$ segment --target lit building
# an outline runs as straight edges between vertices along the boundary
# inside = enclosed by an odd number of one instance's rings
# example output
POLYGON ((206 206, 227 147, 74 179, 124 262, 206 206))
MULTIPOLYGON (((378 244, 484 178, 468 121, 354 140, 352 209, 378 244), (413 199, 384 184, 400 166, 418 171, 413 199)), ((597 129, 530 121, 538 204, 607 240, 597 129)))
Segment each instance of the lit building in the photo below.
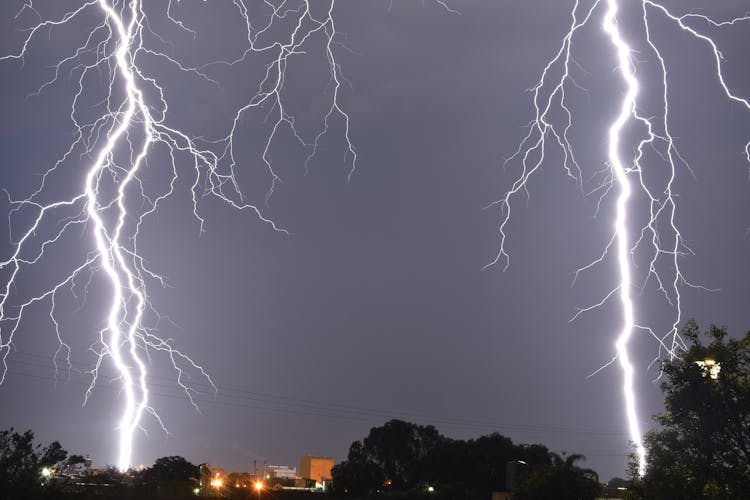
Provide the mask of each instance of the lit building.
POLYGON ((296 472, 296 468, 290 466, 274 465, 267 465, 265 468, 265 478, 268 479, 278 478, 281 479, 295 479, 297 476, 296 472))
POLYGON ((300 462, 300 476, 305 479, 312 480, 320 484, 324 483, 326 481, 330 481, 332 476, 331 472, 334 464, 333 458, 327 457, 303 456, 300 462))

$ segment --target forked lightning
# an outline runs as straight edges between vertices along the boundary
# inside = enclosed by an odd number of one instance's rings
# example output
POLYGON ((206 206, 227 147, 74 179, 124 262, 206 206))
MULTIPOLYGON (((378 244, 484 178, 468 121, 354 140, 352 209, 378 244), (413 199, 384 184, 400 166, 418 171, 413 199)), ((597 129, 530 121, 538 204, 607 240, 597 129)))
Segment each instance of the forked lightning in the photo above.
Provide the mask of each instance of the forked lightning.
MULTIPOLYGON (((686 279, 680 267, 680 258, 692 252, 685 244, 677 223, 678 205, 674 185, 679 168, 690 168, 677 149, 675 138, 670 130, 670 102, 668 61, 652 36, 655 22, 671 22, 687 35, 703 43, 714 60, 712 66, 726 97, 746 110, 750 110, 747 99, 732 91, 726 81, 723 55, 711 35, 712 30, 737 28, 741 23, 750 21, 749 15, 721 21, 697 13, 675 14, 655 1, 626 2, 615 0, 595 0, 587 3, 576 0, 571 13, 570 25, 557 52, 547 63, 537 84, 532 88, 534 115, 528 132, 506 164, 518 166, 520 173, 509 191, 492 205, 501 207, 500 240, 499 251, 489 265, 509 265, 507 234, 511 213, 519 194, 528 195, 528 181, 545 162, 550 151, 559 151, 565 173, 582 189, 584 183, 583 170, 577 159, 569 134, 574 122, 575 109, 570 108, 566 92, 579 85, 574 81, 576 42, 585 28, 597 29, 594 23, 598 22, 609 41, 621 85, 612 95, 618 110, 609 125, 606 180, 591 191, 598 195, 597 208, 609 195, 616 196, 611 238, 598 258, 575 272, 574 284, 580 273, 613 261, 619 277, 610 291, 596 304, 579 310, 572 318, 603 305, 611 299, 619 296, 621 323, 614 344, 614 358, 606 366, 617 360, 622 370, 625 415, 638 460, 638 473, 643 476, 647 463, 637 411, 637 399, 634 384, 635 368, 628 349, 629 341, 636 330, 645 331, 656 339, 660 348, 656 358, 679 356, 686 347, 677 329, 683 320, 681 292, 682 287, 697 287, 686 279), (640 279, 642 288, 651 279, 673 312, 673 321, 668 331, 660 333, 650 326, 638 324, 638 314, 633 292, 636 282, 632 258, 638 253, 650 255, 648 270, 640 279), (642 224, 635 220, 631 194, 642 193, 648 202, 648 217, 642 224), (645 115, 641 97, 646 92, 660 95, 661 108, 657 113, 645 115), (638 74, 639 62, 649 57, 656 58, 658 70, 657 77, 638 74), (659 184, 646 178, 649 169, 665 167, 669 173, 665 182, 659 184), (634 144, 625 130, 625 126, 638 125, 642 135, 634 144), (640 21, 639 26, 624 27, 625 13, 640 21), (646 41, 637 46, 631 40, 640 36, 646 41)), ((750 141, 744 153, 750 162, 750 141)))
POLYGON ((264 2, 250 9, 242 0, 231 3, 245 30, 246 47, 229 59, 190 68, 165 51, 150 47, 148 40, 165 41, 154 32, 153 9, 160 9, 161 18, 183 31, 198 36, 179 15, 179 2, 149 3, 138 0, 91 0, 55 19, 43 19, 41 7, 28 0, 20 7, 16 19, 35 19, 15 52, 0 58, 0 64, 25 63, 33 46, 55 39, 57 32, 82 20, 99 19, 82 44, 57 63, 49 80, 40 83, 37 95, 71 74, 78 87, 71 97, 70 119, 76 136, 59 160, 45 173, 38 188, 28 197, 10 200, 10 226, 13 238, 11 254, 0 261, 3 283, 0 298, 0 382, 4 381, 14 340, 33 305, 46 307, 59 347, 53 360, 63 359, 70 366, 70 349, 55 308, 61 294, 86 291, 94 275, 103 275, 111 293, 105 323, 91 349, 96 355, 86 401, 97 383, 102 364, 109 358, 119 374, 125 404, 118 427, 119 453, 117 464, 122 471, 131 466, 135 431, 149 412, 164 429, 164 424, 150 405, 148 378, 152 352, 165 354, 176 373, 177 381, 193 404, 193 391, 184 371, 191 369, 210 382, 208 372, 155 331, 160 317, 150 300, 149 286, 165 283, 164 278, 149 268, 138 244, 143 224, 175 190, 180 176, 189 179, 193 213, 203 231, 205 223, 198 206, 205 197, 215 197, 238 210, 253 213, 275 231, 286 232, 245 199, 236 174, 239 167, 235 145, 243 130, 242 119, 251 111, 262 110, 268 125, 260 158, 268 174, 267 200, 279 181, 270 156, 272 145, 285 126, 307 151, 308 161, 314 157, 334 118, 343 123, 343 137, 352 176, 358 157, 350 137, 349 117, 341 105, 339 93, 344 80, 333 49, 338 40, 333 15, 335 0, 312 5, 308 0, 264 2), (217 68, 239 66, 260 55, 268 59, 260 81, 226 126, 225 137, 200 140, 170 123, 169 87, 144 69, 146 59, 175 67, 186 78, 200 79, 209 85, 219 85, 210 73, 217 68), (294 117, 285 104, 285 82, 288 64, 315 48, 324 53, 331 84, 317 132, 306 138, 298 131, 294 117), (77 227, 94 240, 63 278, 26 297, 16 291, 45 256, 58 250, 77 227), (80 192, 62 198, 52 179, 62 173, 78 180, 80 192), (170 180, 162 191, 148 185, 144 171, 163 168, 170 180), (100 108, 82 104, 86 97, 103 95, 103 110, 92 120, 83 118, 100 108), (103 93, 98 75, 104 75, 105 87, 103 93))

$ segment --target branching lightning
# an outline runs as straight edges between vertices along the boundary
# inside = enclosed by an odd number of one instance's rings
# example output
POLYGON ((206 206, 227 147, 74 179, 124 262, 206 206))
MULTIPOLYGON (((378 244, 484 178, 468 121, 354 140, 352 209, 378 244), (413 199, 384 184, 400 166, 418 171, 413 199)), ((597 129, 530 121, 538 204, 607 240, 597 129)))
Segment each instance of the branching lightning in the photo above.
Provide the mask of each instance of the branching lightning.
POLYGON ((85 401, 96 386, 101 365, 109 359, 118 372, 125 404, 118 426, 119 456, 116 464, 124 471, 131 465, 135 432, 148 412, 166 432, 161 418, 150 405, 148 379, 151 352, 165 354, 176 373, 176 380, 194 406, 193 392, 185 371, 194 371, 214 386, 205 369, 156 332, 161 317, 149 298, 150 285, 165 285, 165 279, 148 266, 139 244, 142 226, 175 191, 181 177, 189 178, 192 211, 203 232, 205 221, 199 210, 202 198, 214 197, 240 211, 249 211, 275 231, 286 233, 257 206, 245 200, 237 174, 240 164, 235 147, 245 116, 253 110, 264 112, 268 126, 260 158, 269 178, 266 202, 280 181, 271 159, 271 148, 284 127, 293 134, 311 161, 335 118, 341 121, 350 177, 357 165, 357 152, 350 137, 349 118, 340 101, 340 90, 345 80, 333 52, 338 40, 333 14, 336 0, 311 5, 309 0, 263 2, 250 8, 241 0, 231 2, 246 31, 246 46, 237 57, 192 68, 158 47, 168 44, 155 32, 151 9, 160 9, 163 18, 194 37, 198 35, 178 14, 180 2, 148 5, 140 0, 89 0, 58 18, 45 19, 31 0, 25 1, 15 18, 35 17, 18 50, 0 58, 0 63, 25 62, 35 44, 80 20, 99 19, 81 45, 57 63, 50 79, 42 83, 32 97, 58 83, 66 73, 77 83, 69 114, 76 136, 57 162, 45 172, 37 189, 26 198, 10 200, 11 255, 2 259, 3 285, 0 297, 0 384, 5 378, 14 340, 33 305, 46 307, 59 346, 53 361, 63 360, 70 368, 70 351, 55 308, 61 293, 82 294, 84 298, 94 276, 103 276, 111 294, 105 323, 91 349, 96 356, 85 401), (177 69, 183 77, 203 80, 207 85, 219 85, 211 72, 221 67, 237 67, 255 57, 265 60, 265 70, 256 90, 236 112, 223 137, 208 140, 195 137, 170 122, 169 87, 144 69, 153 59, 177 69), (285 87, 288 64, 316 47, 325 54, 331 89, 317 132, 304 138, 285 102, 285 87), (92 245, 60 279, 25 298, 18 290, 40 261, 62 247, 77 227, 93 237, 92 245), (80 191, 62 198, 52 179, 60 174, 78 179, 80 191), (149 186, 142 172, 165 168, 169 186, 159 192, 149 186), (82 104, 86 97, 101 94, 99 76, 104 75, 106 89, 99 105, 82 104))
MULTIPOLYGON (((623 2, 616 0, 594 0, 586 5, 576 0, 568 29, 557 52, 546 64, 539 80, 531 90, 535 114, 528 131, 515 152, 506 161, 506 165, 517 165, 521 172, 504 196, 489 206, 500 206, 501 214, 499 251, 487 267, 500 264, 506 268, 510 264, 507 237, 512 208, 519 194, 529 195, 528 181, 546 161, 550 150, 559 152, 565 173, 585 192, 583 170, 577 159, 570 135, 574 114, 566 94, 572 88, 581 88, 574 79, 576 40, 582 30, 600 18, 603 32, 609 40, 621 86, 612 99, 618 110, 609 125, 605 180, 587 193, 597 196, 597 213, 604 200, 615 196, 612 235, 599 257, 575 272, 574 283, 582 273, 613 261, 619 277, 616 284, 597 303, 579 310, 570 321, 618 296, 622 323, 615 338, 613 359, 599 370, 618 360, 622 373, 625 413, 630 436, 638 458, 638 473, 644 475, 647 463, 638 417, 636 392, 634 388, 635 369, 627 346, 635 330, 645 331, 657 341, 659 350, 652 364, 664 357, 674 358, 686 348, 678 329, 683 319, 681 290, 685 287, 704 288, 688 281, 681 270, 680 258, 693 252, 685 243, 678 225, 678 205, 674 185, 678 170, 691 168, 678 151, 675 138, 670 130, 670 101, 668 64, 652 34, 655 19, 672 23, 685 33, 704 44, 714 59, 715 76, 728 99, 749 111, 748 100, 732 91, 726 82, 723 55, 709 32, 713 29, 726 29, 750 20, 748 15, 725 21, 717 21, 705 15, 692 13, 676 15, 655 1, 623 2), (650 326, 638 324, 637 304, 632 295, 637 281, 633 259, 644 253, 649 256, 648 270, 639 277, 642 290, 651 279, 673 312, 671 328, 661 334, 650 326), (633 9, 641 23, 635 30, 646 41, 637 46, 623 31, 621 9, 633 9), (636 192, 648 202, 648 216, 639 229, 634 231, 632 196, 636 192), (637 72, 639 65, 635 55, 651 54, 658 62, 657 78, 650 78, 637 72), (639 98, 644 90, 661 93, 661 109, 654 115, 645 115, 646 106, 639 98), (652 169, 665 167, 668 172, 667 180, 658 184, 645 175, 652 169), (640 136, 634 141, 625 127, 634 126, 640 136)), ((750 162, 750 141, 745 146, 744 154, 750 162)))
MULTIPOLYGON (((185 64, 171 54, 149 20, 156 8, 175 27, 195 37, 197 33, 179 15, 180 5, 171 1, 153 7, 140 0, 89 0, 59 17, 45 18, 31 0, 24 0, 16 18, 35 18, 17 50, 0 58, 0 63, 23 65, 37 43, 80 20, 98 19, 81 44, 59 61, 31 96, 39 95, 68 76, 76 83, 69 110, 75 136, 30 195, 10 201, 11 252, 0 258, 3 285, 0 294, 0 383, 4 382, 15 337, 33 307, 45 307, 59 347, 53 358, 70 365, 70 350, 56 307, 63 293, 84 297, 94 276, 103 276, 108 286, 108 309, 91 351, 96 355, 86 399, 95 388, 103 362, 111 362, 119 374, 125 406, 118 427, 120 452, 117 466, 126 470, 131 464, 135 431, 148 413, 165 427, 149 400, 148 377, 151 352, 166 355, 175 371, 177 381, 193 404, 192 389, 185 372, 195 371, 213 385, 207 371, 156 331, 161 318, 148 293, 153 284, 165 285, 167 280, 149 267, 139 245, 142 227, 188 178, 193 214, 204 232, 201 201, 211 196, 242 212, 250 212, 274 231, 285 233, 258 205, 247 202, 238 173, 244 165, 237 150, 245 118, 252 112, 264 112, 267 125, 259 158, 268 178, 266 203, 280 183, 271 152, 282 131, 290 132, 311 162, 335 119, 340 122, 350 178, 357 168, 358 154, 350 135, 350 119, 341 101, 341 88, 347 83, 334 53, 341 44, 334 20, 335 0, 314 3, 309 0, 265 0, 250 8, 244 0, 231 2, 245 29, 246 47, 233 57, 200 65, 185 64), (254 62, 256 57, 265 62, 261 79, 244 104, 237 108, 223 136, 204 140, 171 121, 170 87, 145 68, 154 60, 178 70, 182 76, 220 87, 216 72, 254 62), (285 97, 288 65, 316 48, 325 54, 330 90, 315 133, 303 133, 285 97), (42 260, 62 247, 79 230, 91 244, 62 275, 26 297, 20 290, 42 260), (165 168, 170 180, 161 192, 148 186, 146 171, 165 168), (100 74, 106 83, 102 102, 92 105, 86 99, 100 74), (54 184, 57 177, 76 178, 78 189, 65 195, 54 184)), ((685 347, 677 329, 683 320, 681 289, 698 286, 686 280, 679 259, 691 253, 680 232, 674 182, 679 169, 689 169, 670 130, 669 65, 652 34, 654 20, 671 23, 706 47, 712 56, 716 76, 728 100, 750 112, 750 102, 727 85, 722 52, 710 33, 750 21, 750 15, 720 22, 699 13, 675 14, 656 1, 575 0, 567 33, 531 91, 534 113, 528 132, 505 164, 518 166, 521 172, 504 196, 491 205, 501 208, 499 251, 489 265, 510 265, 507 233, 518 194, 529 196, 528 182, 556 150, 560 154, 564 171, 584 192, 584 176, 570 134, 576 116, 566 97, 575 83, 575 44, 581 31, 595 25, 608 39, 621 86, 614 98, 618 111, 610 123, 604 182, 588 193, 597 197, 597 208, 608 198, 615 198, 611 237, 597 258, 576 271, 574 282, 581 274, 614 261, 619 279, 600 301, 575 313, 573 319, 618 297, 622 316, 614 348, 614 359, 622 369, 626 416, 642 475, 647 465, 638 422, 634 383, 635 371, 627 345, 634 331, 646 331, 660 347, 654 360, 677 356, 685 347), (671 328, 662 332, 640 323, 633 290, 653 281, 673 313, 671 328), (639 9, 641 42, 636 43, 621 29, 622 9, 639 9), (659 77, 646 80, 639 72, 635 54, 649 54, 658 61, 659 77), (660 92, 662 109, 647 115, 640 99, 643 92, 660 92), (634 193, 646 199, 648 216, 644 222, 634 219, 632 207, 634 193), (645 175, 657 163, 669 172, 666 182, 655 184, 645 175), (648 270, 638 275, 631 261, 636 254, 648 254, 648 270), (633 125, 640 135, 634 141, 625 128, 633 125)), ((455 13, 443 0, 435 1, 447 11, 455 13)), ((750 141, 743 152, 750 163, 750 141)))

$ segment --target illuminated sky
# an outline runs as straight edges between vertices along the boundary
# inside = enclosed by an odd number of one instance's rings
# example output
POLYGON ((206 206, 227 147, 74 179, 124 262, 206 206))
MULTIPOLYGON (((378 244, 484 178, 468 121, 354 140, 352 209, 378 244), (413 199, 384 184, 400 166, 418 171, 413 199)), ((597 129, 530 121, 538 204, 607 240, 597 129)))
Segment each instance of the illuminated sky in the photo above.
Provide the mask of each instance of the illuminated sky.
MULTIPOLYGON (((557 451, 581 452, 604 479, 623 474, 628 445, 616 368, 586 377, 610 359, 619 316, 614 304, 568 322, 578 309, 595 303, 610 289, 616 268, 605 264, 570 288, 574 270, 596 258, 610 237, 611 201, 596 214, 597 196, 583 197, 552 156, 531 183, 528 204, 517 204, 509 231, 510 268, 480 269, 497 254, 499 214, 483 208, 507 190, 517 173, 501 164, 516 148, 532 115, 529 92, 566 31, 571 2, 453 2, 462 15, 452 15, 433 3, 404 1, 339 2, 334 14, 342 43, 335 53, 349 82, 339 99, 351 118, 351 138, 360 157, 350 182, 341 122, 337 120, 305 173, 305 154, 287 133, 273 143, 272 156, 281 180, 263 213, 291 232, 285 237, 257 219, 209 199, 202 206, 205 234, 192 214, 187 179, 144 228, 143 253, 171 286, 150 291, 163 316, 160 332, 208 369, 220 391, 200 396, 202 413, 196 413, 154 356, 154 401, 171 434, 148 421, 149 436, 138 435, 134 460, 139 463, 174 454, 236 470, 251 470, 253 461, 295 465, 307 453, 344 458, 349 444, 392 416, 435 425, 447 436, 466 438, 497 431, 519 442, 540 442, 557 451)), ((679 171, 679 225, 694 254, 681 261, 687 278, 720 292, 686 290, 684 313, 704 325, 717 322, 738 336, 749 327, 743 310, 750 295, 748 167, 741 154, 750 132, 750 115, 723 97, 712 73, 710 52, 663 23, 657 37, 670 63, 672 130, 693 172, 679 171)), ((43 308, 22 324, 0 396, 0 427, 32 428, 43 442, 58 439, 69 451, 90 454, 98 465, 116 461, 117 383, 103 380, 85 408, 81 407, 88 378, 76 372, 90 367, 94 357, 86 350, 101 326, 97 282, 85 304, 69 296, 59 307, 62 333, 73 349, 73 370, 55 381, 51 360, 58 345, 43 308)), ((67 75, 38 96, 25 98, 50 77, 50 66, 87 26, 86 17, 37 41, 24 66, 3 61, 0 186, 17 198, 34 191, 42 173, 64 153, 73 131, 69 119, 72 86, 67 75)), ((588 178, 605 166, 607 127, 622 95, 613 56, 597 21, 581 34, 577 55, 579 92, 571 94, 576 123, 572 136, 588 178)), ((150 60, 145 67, 163 83, 170 103, 169 120, 197 137, 216 138, 225 134, 234 112, 255 90, 260 68, 250 62, 235 70, 208 68, 222 88, 150 60)), ((195 39, 156 16, 153 28, 175 44, 170 53, 191 67, 238 54, 243 32, 228 2, 210 3, 182 2, 178 17, 198 32, 195 39)), ((319 116, 327 93, 325 68, 313 56, 290 68, 288 98, 303 128, 319 116)), ((258 162, 266 128, 257 115, 244 123, 239 168, 247 197, 261 206, 271 179, 258 162)), ((715 32, 727 64, 727 83, 741 95, 750 95, 750 72, 744 62, 750 26, 715 32)), ((647 429, 662 399, 649 364, 658 346, 641 333, 634 342, 642 426, 647 429)), ((16 51, 31 17, 13 18, 21 2, 0 6, 2 53, 16 51)), ((659 328, 671 320, 667 305, 648 287, 639 298, 640 317, 659 328)), ((743 2, 733 1, 703 12, 722 20, 745 13, 743 2)), ((56 256, 43 263, 24 286, 33 287, 56 270, 56 256)), ((147 179, 163 183, 165 163, 156 159, 149 164, 147 179)), ((34 3, 52 17, 64 2, 34 3)), ((702 2, 667 3, 679 13, 702 2)), ((7 223, 1 231, 3 259, 9 249, 7 223)), ((74 240, 58 254, 62 262, 76 248, 74 240)), ((633 16, 621 19, 626 36, 633 16)), ((60 192, 71 187, 58 178, 60 192)))

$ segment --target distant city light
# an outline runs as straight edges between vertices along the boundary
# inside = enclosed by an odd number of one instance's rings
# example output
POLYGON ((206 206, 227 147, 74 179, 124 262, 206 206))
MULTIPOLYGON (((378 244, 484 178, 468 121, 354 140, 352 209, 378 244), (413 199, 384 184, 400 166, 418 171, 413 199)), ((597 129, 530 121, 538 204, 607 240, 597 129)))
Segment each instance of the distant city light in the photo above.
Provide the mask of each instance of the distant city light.
POLYGON ((42 476, 46 478, 51 476, 52 474, 52 470, 49 468, 48 467, 44 467, 41 472, 42 476))
POLYGON ((695 361, 695 364, 699 366, 702 369, 704 378, 707 374, 713 380, 717 380, 721 369, 720 363, 719 363, 712 359, 701 360, 695 361))
POLYGON ((223 481, 219 478, 214 478, 210 483, 211 486, 215 488, 221 488, 223 485, 223 481))
POLYGON ((257 491, 261 491, 263 488, 263 482, 259 481, 255 482, 255 488, 257 491))

